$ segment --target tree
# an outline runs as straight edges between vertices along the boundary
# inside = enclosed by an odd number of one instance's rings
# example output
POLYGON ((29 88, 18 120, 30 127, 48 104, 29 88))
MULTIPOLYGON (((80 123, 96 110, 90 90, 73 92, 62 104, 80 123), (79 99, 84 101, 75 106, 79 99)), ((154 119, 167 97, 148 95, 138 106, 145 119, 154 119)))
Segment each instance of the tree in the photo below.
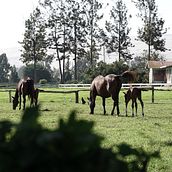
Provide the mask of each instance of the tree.
POLYGON ((54 57, 57 59, 60 73, 60 82, 62 83, 64 82, 65 64, 65 60, 68 56, 69 48, 69 35, 71 35, 70 20, 69 22, 68 15, 68 6, 66 5, 66 1, 61 1, 63 0, 58 1, 52 0, 43 0, 43 2, 40 2, 41 6, 44 8, 45 12, 44 11, 46 18, 47 16, 46 25, 48 32, 48 39, 49 47, 52 51, 54 53, 54 57))
POLYGON ((162 38, 163 34, 167 33, 167 29, 164 29, 164 25, 165 21, 161 18, 158 17, 158 9, 155 3, 155 0, 136 0, 134 2, 136 6, 139 10, 140 12, 138 15, 141 19, 143 22, 143 27, 138 29, 138 39, 142 41, 148 45, 148 55, 147 60, 151 60, 151 54, 153 51, 159 51, 163 52, 167 50, 165 47, 165 39, 162 38))
POLYGON ((10 82, 15 83, 19 81, 19 78, 17 70, 15 65, 13 65, 10 69, 10 73, 9 80, 10 82))
POLYGON ((69 19, 71 22, 71 28, 73 29, 73 33, 70 37, 70 42, 71 42, 70 46, 70 50, 71 52, 74 56, 74 80, 77 81, 78 79, 78 60, 80 60, 86 52, 84 48, 86 47, 87 40, 86 37, 87 33, 86 28, 86 22, 85 20, 86 16, 86 12, 82 3, 78 2, 79 1, 68 0, 69 6, 69 19))
POLYGON ((103 18, 103 14, 99 14, 99 13, 102 8, 102 3, 101 3, 96 0, 82 0, 84 7, 83 7, 86 12, 87 31, 88 36, 87 37, 88 42, 87 43, 90 50, 89 51, 90 53, 89 58, 91 66, 92 69, 94 67, 94 63, 93 63, 96 58, 94 55, 97 50, 97 47, 101 45, 98 45, 98 40, 100 37, 100 25, 97 23, 103 18))
POLYGON ((139 83, 147 83, 149 79, 149 69, 146 67, 147 63, 147 51, 144 51, 140 56, 136 56, 131 62, 131 67, 132 65, 131 70, 137 71, 136 72, 138 75, 137 81, 139 83))
POLYGON ((23 41, 19 43, 21 44, 23 49, 20 51, 22 52, 21 57, 22 62, 26 64, 33 63, 34 65, 34 73, 33 78, 36 83, 36 65, 39 61, 43 61, 46 57, 47 47, 47 43, 45 39, 46 37, 46 32, 42 17, 41 18, 41 13, 39 9, 37 7, 30 16, 30 17, 27 21, 26 19, 25 25, 26 31, 25 29, 24 37, 23 41))
POLYGON ((0 55, 0 82, 8 82, 9 79, 10 65, 8 62, 8 59, 5 53, 4 53, 0 55))
POLYGON ((110 12, 110 19, 111 17, 112 21, 106 21, 106 23, 105 27, 108 34, 105 33, 105 39, 104 39, 108 54, 109 53, 116 52, 118 53, 119 61, 123 59, 125 61, 132 59, 132 56, 128 48, 133 46, 131 42, 131 37, 130 39, 129 35, 131 28, 128 27, 128 19, 126 6, 123 2, 122 0, 118 0, 116 3, 116 7, 113 6, 111 11, 110 12))
MULTIPOLYGON (((37 74, 37 81, 38 83, 40 79, 46 79, 49 83, 52 79, 52 73, 51 75, 52 71, 50 70, 49 70, 42 65, 41 64, 37 64, 37 70, 36 68, 37 72, 36 70, 37 74)), ((31 65, 23 66, 19 69, 19 75, 20 77, 24 76, 28 76, 32 78, 33 78, 34 65, 33 64, 29 64, 31 65)))
POLYGON ((125 62, 121 60, 122 61, 115 61, 114 63, 110 64, 104 63, 106 62, 101 61, 97 63, 96 67, 94 67, 93 71, 92 68, 90 68, 85 72, 84 79, 83 79, 85 83, 90 83, 96 76, 101 75, 105 76, 106 75, 113 73, 118 75, 119 74, 120 74, 129 69, 129 67, 125 62))

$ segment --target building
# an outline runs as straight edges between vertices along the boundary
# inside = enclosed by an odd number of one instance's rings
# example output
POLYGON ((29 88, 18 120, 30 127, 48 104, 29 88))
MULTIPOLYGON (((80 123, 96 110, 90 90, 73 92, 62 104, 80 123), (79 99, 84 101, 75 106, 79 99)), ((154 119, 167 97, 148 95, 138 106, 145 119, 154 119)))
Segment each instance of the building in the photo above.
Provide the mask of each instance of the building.
POLYGON ((149 75, 149 83, 167 83, 172 84, 172 61, 148 61, 149 75))

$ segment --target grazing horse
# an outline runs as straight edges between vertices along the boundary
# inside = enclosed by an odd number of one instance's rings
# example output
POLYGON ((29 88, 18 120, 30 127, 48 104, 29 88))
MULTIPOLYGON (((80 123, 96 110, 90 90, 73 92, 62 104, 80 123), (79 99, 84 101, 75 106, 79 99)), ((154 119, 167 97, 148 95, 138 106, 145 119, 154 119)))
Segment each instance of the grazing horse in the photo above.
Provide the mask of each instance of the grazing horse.
POLYGON ((34 81, 30 78, 29 77, 26 79, 21 79, 18 84, 16 89, 15 96, 11 98, 13 98, 13 110, 15 110, 19 103, 19 109, 21 109, 21 95, 23 98, 23 109, 25 109, 26 97, 27 94, 30 99, 30 107, 33 103, 34 99, 34 81))
POLYGON ((122 77, 127 78, 130 82, 134 80, 134 73, 131 71, 125 71, 120 75, 110 74, 106 76, 105 77, 100 75, 98 76, 92 81, 90 89, 89 106, 90 104, 90 114, 94 114, 94 112, 96 96, 101 96, 102 98, 102 102, 104 113, 105 114, 106 114, 105 103, 105 99, 109 97, 112 97, 113 101, 114 101, 113 106, 113 110, 112 108, 111 115, 115 114, 114 113, 114 110, 116 106, 117 108, 117 115, 121 114, 120 113, 119 108, 119 93, 122 85, 122 81, 121 79, 122 77))
POLYGON ((126 108, 126 117, 127 115, 127 106, 130 100, 132 100, 132 115, 134 118, 134 103, 135 105, 136 117, 137 115, 137 99, 139 100, 142 107, 142 116, 144 116, 144 104, 142 100, 141 93, 141 88, 131 87, 131 89, 130 87, 126 93, 124 92, 123 91, 125 100, 126 108))

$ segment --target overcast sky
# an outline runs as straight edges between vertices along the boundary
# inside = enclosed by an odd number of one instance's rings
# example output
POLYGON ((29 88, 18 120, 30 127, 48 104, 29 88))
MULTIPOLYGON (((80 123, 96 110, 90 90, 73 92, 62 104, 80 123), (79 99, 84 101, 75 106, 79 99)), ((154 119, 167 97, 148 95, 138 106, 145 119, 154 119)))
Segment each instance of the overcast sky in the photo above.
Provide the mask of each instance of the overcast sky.
MULTIPOLYGON (((16 47, 18 43, 22 38, 24 31, 24 23, 26 19, 28 19, 29 15, 33 10, 36 6, 38 2, 38 0, 0 0, 0 24, 1 22, 0 31, 0 48, 3 48, 16 47)), ((166 27, 170 27, 172 28, 172 18, 171 20, 172 12, 172 0, 156 0, 156 4, 158 5, 158 11, 160 15, 164 20, 165 18, 166 26, 166 27)), ((133 17, 131 20, 132 32, 132 34, 136 33, 136 31, 139 25, 138 21, 136 21, 135 13, 138 12, 133 3, 131 3, 131 0, 124 0, 128 8, 130 14, 131 13, 133 17)), ((170 29, 167 33, 172 33, 172 29, 170 29)))
MULTIPOLYGON (((18 41, 22 41, 24 31, 25 27, 24 25, 26 18, 27 20, 30 14, 37 5, 38 4, 38 0, 0 0, 0 50, 0 54, 6 49, 12 48, 19 47, 18 41)), ((158 10, 160 18, 161 16, 165 21, 165 27, 171 28, 168 31, 169 34, 172 34, 172 18, 171 20, 172 14, 172 0, 156 0, 156 4, 158 5, 158 10)), ((135 16, 137 12, 138 12, 133 3, 131 3, 131 0, 124 0, 128 9, 128 13, 133 15, 133 17, 130 22, 132 29, 132 35, 136 35, 138 27, 142 25, 141 24, 135 16)), ((106 2, 110 1, 113 2, 117 2, 114 0, 106 0, 106 2)), ((107 9, 110 8, 109 6, 107 9)))

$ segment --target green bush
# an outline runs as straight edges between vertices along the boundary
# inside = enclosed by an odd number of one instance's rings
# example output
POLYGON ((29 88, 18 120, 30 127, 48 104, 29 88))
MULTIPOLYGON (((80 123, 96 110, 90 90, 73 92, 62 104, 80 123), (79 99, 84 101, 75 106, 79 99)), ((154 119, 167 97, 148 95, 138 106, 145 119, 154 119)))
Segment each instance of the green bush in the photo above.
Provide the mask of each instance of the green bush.
POLYGON ((76 116, 75 111, 71 112, 67 121, 62 119, 59 122, 59 127, 53 130, 46 129, 38 122, 39 112, 39 107, 28 109, 26 109, 19 124, 14 124, 9 121, 4 121, 0 122, 0 172, 58 172, 113 172, 132 171, 130 172, 139 171, 146 171, 148 163, 152 157, 157 157, 159 153, 147 153, 142 150, 137 150, 132 148, 126 144, 117 145, 117 152, 113 152, 111 148, 102 148, 101 145, 103 138, 94 133, 93 130, 94 123, 82 120, 76 120, 76 116), (126 159, 131 156, 133 157, 130 161, 126 159))
POLYGON ((40 79, 39 82, 39 84, 47 84, 47 80, 45 79, 40 79))

